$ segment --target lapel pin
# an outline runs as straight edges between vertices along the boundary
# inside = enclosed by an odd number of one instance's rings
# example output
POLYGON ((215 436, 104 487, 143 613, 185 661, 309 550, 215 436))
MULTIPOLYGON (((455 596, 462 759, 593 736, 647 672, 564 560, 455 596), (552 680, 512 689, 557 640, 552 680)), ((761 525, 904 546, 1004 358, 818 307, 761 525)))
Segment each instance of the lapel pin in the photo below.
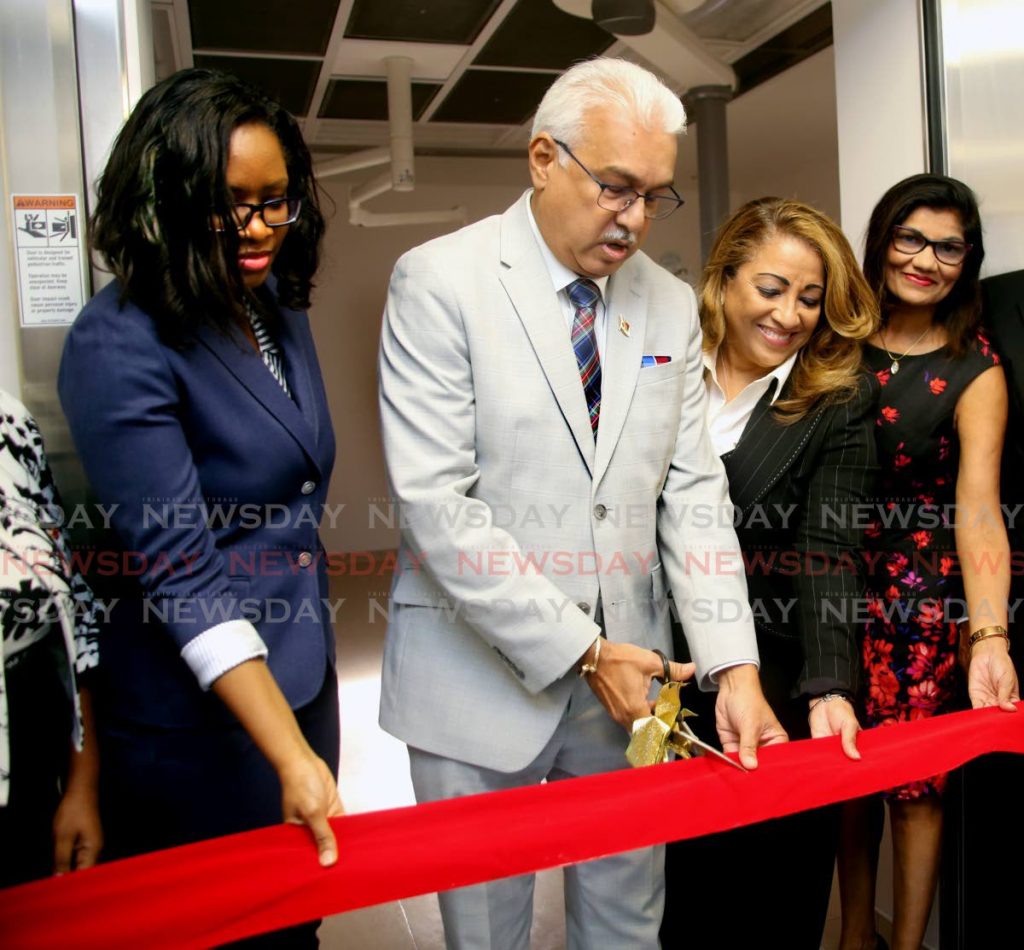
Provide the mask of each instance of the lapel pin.
POLYGON ((619 315, 618 319, 619 323, 619 331, 626 337, 630 337, 630 323, 624 319, 622 315, 619 315))

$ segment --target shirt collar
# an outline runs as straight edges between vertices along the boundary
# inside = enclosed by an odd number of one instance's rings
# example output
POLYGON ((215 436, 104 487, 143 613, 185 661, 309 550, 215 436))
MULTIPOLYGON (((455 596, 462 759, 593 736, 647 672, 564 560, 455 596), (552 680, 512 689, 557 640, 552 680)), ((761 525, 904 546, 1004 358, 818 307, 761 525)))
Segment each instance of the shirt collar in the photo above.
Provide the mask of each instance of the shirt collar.
MULTIPOLYGON (((531 203, 533 191, 526 202, 527 213, 530 226, 535 236, 556 293, 566 289, 573 282, 581 277, 563 264, 557 259, 544 239, 539 229, 532 211, 531 203)), ((589 278, 599 289, 602 301, 605 299, 606 289, 609 275, 597 278, 589 278)))
MULTIPOLYGON (((799 354, 799 350, 771 372, 751 382, 742 390, 754 389, 761 393, 767 391, 773 380, 778 381, 769 403, 773 405, 779 397, 791 373, 799 354)), ((711 351, 703 351, 702 356, 704 366, 715 385, 724 393, 724 391, 717 378, 716 368, 718 347, 711 351)))

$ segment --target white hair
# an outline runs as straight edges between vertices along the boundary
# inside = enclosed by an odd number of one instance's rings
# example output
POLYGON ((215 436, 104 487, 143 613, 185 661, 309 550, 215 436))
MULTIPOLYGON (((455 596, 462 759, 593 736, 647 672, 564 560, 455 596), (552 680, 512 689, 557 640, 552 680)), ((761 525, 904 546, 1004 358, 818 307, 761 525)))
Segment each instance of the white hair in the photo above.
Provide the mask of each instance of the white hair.
MULTIPOLYGON (((534 116, 531 139, 542 131, 574 148, 584 131, 586 113, 596 107, 615 106, 645 129, 662 131, 674 135, 682 134, 686 127, 686 114, 680 99, 657 76, 635 63, 615 58, 596 58, 579 63, 566 70, 547 90, 534 116)), ((560 155, 560 161, 567 162, 569 157, 560 155)))

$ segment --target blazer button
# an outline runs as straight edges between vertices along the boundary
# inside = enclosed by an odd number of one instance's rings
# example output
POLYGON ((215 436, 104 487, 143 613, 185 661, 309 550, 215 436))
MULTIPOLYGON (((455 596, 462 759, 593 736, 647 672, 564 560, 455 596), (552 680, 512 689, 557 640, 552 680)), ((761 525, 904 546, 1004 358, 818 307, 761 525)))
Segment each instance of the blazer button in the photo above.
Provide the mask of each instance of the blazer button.
POLYGON ((607 508, 603 504, 599 504, 595 506, 593 511, 594 515, 597 520, 604 520, 607 514, 607 508))
POLYGON ((298 565, 302 568, 307 568, 312 564, 313 558, 311 553, 307 551, 303 551, 299 556, 297 560, 298 565))
POLYGON ((585 602, 581 602, 576 605, 585 615, 590 615, 591 608, 589 604, 585 602))
POLYGON ((303 495, 310 495, 316 490, 316 483, 311 480, 307 480, 302 485, 300 490, 303 495))

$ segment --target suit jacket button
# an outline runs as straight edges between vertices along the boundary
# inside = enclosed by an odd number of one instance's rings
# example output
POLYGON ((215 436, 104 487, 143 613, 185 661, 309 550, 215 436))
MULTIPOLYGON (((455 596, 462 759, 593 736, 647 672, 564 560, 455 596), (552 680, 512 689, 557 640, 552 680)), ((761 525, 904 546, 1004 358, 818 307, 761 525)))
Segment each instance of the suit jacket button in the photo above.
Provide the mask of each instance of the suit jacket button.
POLYGON ((597 504, 594 509, 594 515, 597 520, 604 520, 607 514, 607 508, 602 504, 597 504))
POLYGON ((302 485, 300 490, 303 495, 310 495, 316 490, 316 483, 311 480, 307 480, 302 485))
POLYGON ((581 602, 576 605, 584 614, 589 615, 591 610, 591 608, 589 604, 585 602, 581 602))
POLYGON ((298 565, 302 568, 307 568, 312 564, 313 558, 310 552, 304 551, 299 556, 297 560, 298 565))

